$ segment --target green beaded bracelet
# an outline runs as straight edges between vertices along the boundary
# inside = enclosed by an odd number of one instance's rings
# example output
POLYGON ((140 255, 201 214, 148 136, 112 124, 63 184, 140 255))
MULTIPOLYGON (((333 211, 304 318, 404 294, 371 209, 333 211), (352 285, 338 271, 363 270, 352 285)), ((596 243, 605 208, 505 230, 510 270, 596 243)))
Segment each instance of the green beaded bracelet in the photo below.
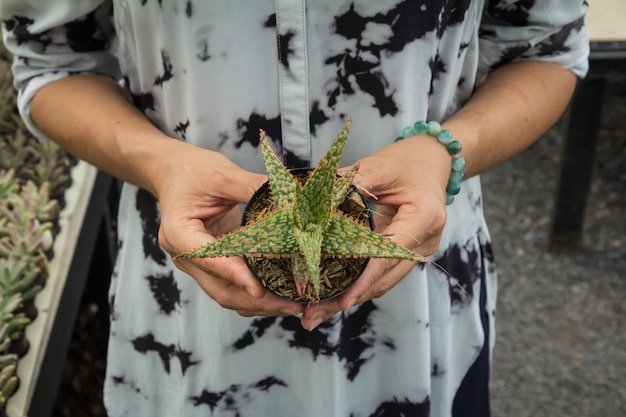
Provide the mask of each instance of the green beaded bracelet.
POLYGON ((446 189, 446 205, 452 204, 456 195, 461 191, 461 184, 465 178, 464 171, 466 164, 465 159, 459 155, 462 149, 461 143, 453 139, 452 132, 447 129, 441 129, 441 125, 437 122, 433 121, 430 122, 418 121, 412 126, 405 127, 402 132, 402 136, 395 139, 398 141, 413 136, 423 134, 427 134, 436 138, 439 142, 445 146, 448 152, 452 157, 451 166, 451 170, 448 183, 446 189))

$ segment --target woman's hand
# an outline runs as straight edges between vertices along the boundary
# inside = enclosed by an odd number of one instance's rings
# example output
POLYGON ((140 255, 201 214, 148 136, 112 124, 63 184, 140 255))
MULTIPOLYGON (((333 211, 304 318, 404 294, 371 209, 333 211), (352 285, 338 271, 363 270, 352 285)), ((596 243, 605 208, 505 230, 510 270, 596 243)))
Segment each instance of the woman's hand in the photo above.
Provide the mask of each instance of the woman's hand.
MULTIPOLYGON (((200 148, 167 136, 156 128, 129 100, 116 82, 104 76, 85 74, 54 81, 41 89, 34 99, 31 108, 33 119, 40 128, 66 150, 121 179, 148 190, 159 199, 161 212, 160 243, 172 257, 213 240, 219 235, 238 227, 241 216, 237 204, 247 202, 257 187, 265 181, 265 177, 242 170, 221 154, 200 148), (65 97, 59 103, 58 97, 65 97)), ((299 314, 303 309, 299 304, 287 302, 267 292, 252 275, 239 256, 215 259, 180 259, 175 261, 176 266, 191 275, 208 295, 225 308, 233 309, 245 316, 263 315, 270 316, 299 314)))
MULTIPOLYGON (((237 204, 247 202, 258 187, 265 181, 266 177, 243 170, 220 154, 192 146, 175 140, 164 154, 163 171, 154 187, 160 203, 161 221, 159 240, 164 249, 173 257, 181 253, 213 241, 215 237, 238 228, 241 221, 241 211, 237 204)), ((175 266, 194 278, 206 293, 224 308, 235 310, 243 316, 274 316, 295 315, 302 311, 302 305, 283 300, 267 291, 253 276, 239 256, 208 259, 174 259, 175 266)))
MULTIPOLYGON (((432 255, 438 248, 446 218, 445 199, 445 190, 450 170, 450 157, 444 147, 434 138, 425 135, 408 138, 389 145, 359 161, 360 167, 355 183, 377 198, 373 201, 379 206, 375 215, 376 231, 386 235, 401 245, 424 256, 432 255)), ((307 307, 301 320, 303 327, 311 330, 341 310, 347 310, 354 305, 382 296, 406 276, 415 265, 414 262, 372 258, 363 274, 345 293, 334 299, 307 307)))

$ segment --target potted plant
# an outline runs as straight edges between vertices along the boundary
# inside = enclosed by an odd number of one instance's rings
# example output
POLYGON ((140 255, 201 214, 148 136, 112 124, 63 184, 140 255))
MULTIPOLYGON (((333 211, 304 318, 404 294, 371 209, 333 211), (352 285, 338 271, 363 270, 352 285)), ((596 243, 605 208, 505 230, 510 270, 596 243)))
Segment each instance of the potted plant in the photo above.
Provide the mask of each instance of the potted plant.
POLYGON ((47 282, 49 259, 53 256, 52 247, 58 228, 58 217, 64 193, 70 182, 69 174, 71 158, 53 142, 41 143, 28 133, 17 112, 16 97, 9 68, 12 58, 2 45, 0 40, 0 416, 5 415, 7 401, 16 391, 20 382, 17 375, 20 360, 30 347, 25 335, 25 328, 38 316, 33 300, 47 282))
POLYGON ((215 241, 179 255, 178 258, 196 258, 230 256, 243 256, 253 273, 266 288, 282 297, 304 303, 318 302, 337 295, 358 278, 369 258, 388 258, 410 260, 416 262, 428 262, 425 258, 394 242, 390 239, 374 231, 367 206, 352 182, 358 170, 358 166, 353 167, 342 176, 338 175, 339 164, 348 135, 351 123, 349 119, 319 164, 304 177, 287 169, 270 147, 265 133, 261 131, 261 150, 269 181, 257 191, 247 206, 240 229, 222 236, 215 241))

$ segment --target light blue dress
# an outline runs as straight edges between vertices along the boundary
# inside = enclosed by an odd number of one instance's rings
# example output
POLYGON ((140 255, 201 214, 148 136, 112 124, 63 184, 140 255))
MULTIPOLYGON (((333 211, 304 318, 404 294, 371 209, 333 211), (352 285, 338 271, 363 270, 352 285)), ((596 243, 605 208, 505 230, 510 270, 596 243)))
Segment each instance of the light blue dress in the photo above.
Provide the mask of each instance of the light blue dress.
MULTIPOLYGON (((219 151, 246 169, 263 173, 257 131, 264 128, 290 167, 315 165, 350 114, 354 120, 342 163, 350 164, 393 141, 405 127, 420 119, 443 121, 462 107, 486 72, 510 61, 541 60, 559 63, 581 76, 586 72, 588 45, 584 22, 585 4, 576 0, 436 0, 316 1, 292 0, 114 0, 2 0, 4 42, 16 56, 14 71, 20 110, 32 132, 44 139, 29 117, 29 103, 44 84, 77 73, 96 72, 120 79, 137 107, 164 132, 181 140, 219 151)), ((489 364, 495 336, 496 276, 488 232, 483 215, 479 177, 466 180, 454 204, 448 207, 448 220, 438 253, 430 257, 453 275, 453 280, 434 267, 417 268, 385 296, 335 316, 312 333, 301 329, 298 318, 244 318, 212 301, 189 276, 175 269, 157 241, 159 205, 148 193, 126 184, 121 201, 119 223, 120 251, 110 291, 112 311, 105 399, 109 416, 340 417, 395 416, 488 416, 489 364)))

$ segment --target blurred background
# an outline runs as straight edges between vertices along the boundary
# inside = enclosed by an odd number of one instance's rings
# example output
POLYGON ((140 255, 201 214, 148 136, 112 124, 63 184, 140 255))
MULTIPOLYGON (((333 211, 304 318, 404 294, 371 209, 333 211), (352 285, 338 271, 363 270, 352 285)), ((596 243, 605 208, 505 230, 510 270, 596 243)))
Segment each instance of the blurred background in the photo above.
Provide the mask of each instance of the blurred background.
MULTIPOLYGON (((571 417, 621 416, 626 414, 626 70, 606 72, 606 93, 601 100, 602 114, 595 153, 592 159, 592 175, 579 239, 564 239, 561 245, 549 245, 555 214, 555 205, 564 148, 568 135, 569 113, 528 150, 482 176, 485 212, 489 223, 499 275, 499 294, 496 321, 497 329, 491 388, 493 416, 546 416, 571 417)), ((52 414, 56 417, 105 416, 102 400, 102 384, 104 376, 107 332, 106 289, 109 271, 91 260, 75 321, 66 323, 68 330, 73 329, 52 414)), ((623 64, 626 59, 626 35, 623 23, 626 12, 625 0, 591 0, 595 46, 619 52, 623 64)), ((19 125, 13 108, 14 94, 10 87, 9 57, 0 50, 0 127, 10 129, 19 125)), ((593 115, 577 114, 583 124, 593 115)), ((2 141, 11 142, 15 135, 3 134, 2 141)), ((108 248, 96 246, 96 253, 104 253, 108 248)), ((586 186, 581 183, 581 192, 586 193, 586 186)))
POLYGON ((490 227, 499 274, 499 297, 496 321, 497 330, 492 379, 492 410, 494 416, 626 416, 626 85, 626 74, 609 78, 593 167, 592 180, 582 230, 582 242, 578 245, 566 245, 548 250, 548 237, 550 232, 567 119, 567 115, 531 148, 482 177, 486 212, 490 227))

